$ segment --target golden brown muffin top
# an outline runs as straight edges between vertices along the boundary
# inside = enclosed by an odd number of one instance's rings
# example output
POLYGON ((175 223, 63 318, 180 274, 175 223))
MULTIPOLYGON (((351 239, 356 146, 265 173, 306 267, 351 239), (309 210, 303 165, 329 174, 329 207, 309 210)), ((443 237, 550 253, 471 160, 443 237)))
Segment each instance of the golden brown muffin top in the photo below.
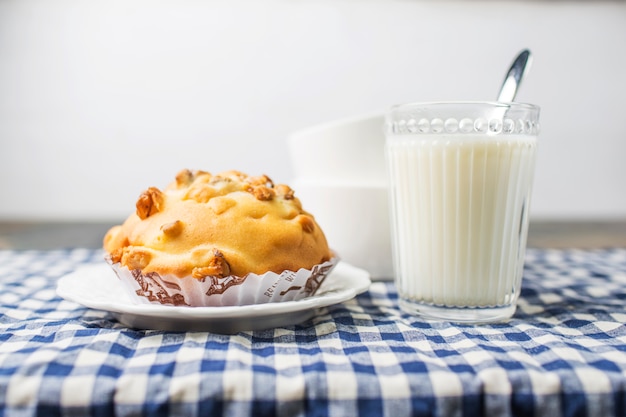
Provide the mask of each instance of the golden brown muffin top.
POLYGON ((307 269, 332 258, 325 236, 313 217, 303 210, 300 202, 290 187, 281 184, 276 185, 265 175, 254 177, 238 171, 228 171, 215 175, 202 171, 183 170, 176 175, 176 179, 163 190, 151 187, 142 193, 136 203, 136 211, 121 225, 112 227, 104 237, 104 248, 110 255, 113 262, 118 262, 132 270, 140 270, 144 273, 174 274, 179 277, 192 276, 199 279, 209 276, 245 275, 249 273, 263 274, 270 271, 278 273, 287 270, 307 269))

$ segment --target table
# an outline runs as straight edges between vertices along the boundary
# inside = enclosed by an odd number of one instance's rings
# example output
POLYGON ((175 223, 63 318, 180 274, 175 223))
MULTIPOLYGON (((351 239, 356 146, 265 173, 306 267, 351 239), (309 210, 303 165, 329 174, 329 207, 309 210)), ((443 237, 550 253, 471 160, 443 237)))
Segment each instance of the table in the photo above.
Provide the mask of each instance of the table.
MULTIPOLYGON (((4 221, 0 220, 0 249, 38 249, 45 250, 72 247, 76 247, 96 249, 102 247, 102 239, 107 230, 114 225, 121 223, 123 219, 116 221, 4 221)), ((612 247, 626 247, 626 219, 577 221, 573 220, 540 220, 532 219, 529 226, 528 239, 528 246, 542 248, 587 248, 612 247)))
POLYGON ((389 282, 374 282, 369 291, 352 300, 321 309, 313 319, 296 326, 230 335, 135 330, 122 327, 109 313, 88 309, 55 296, 55 282, 80 266, 103 262, 99 249, 76 248, 60 250, 0 250, 0 415, 81 415, 106 416, 168 415, 387 416, 626 416, 626 249, 528 249, 523 286, 516 315, 508 323, 474 326, 424 321, 398 311, 396 288, 389 282))

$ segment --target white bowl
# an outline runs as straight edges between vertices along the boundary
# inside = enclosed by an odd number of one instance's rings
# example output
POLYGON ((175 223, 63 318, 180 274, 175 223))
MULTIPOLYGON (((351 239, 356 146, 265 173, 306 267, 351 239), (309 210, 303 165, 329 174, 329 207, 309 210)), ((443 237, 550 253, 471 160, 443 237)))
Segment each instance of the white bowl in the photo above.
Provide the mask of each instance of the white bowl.
POLYGON ((287 141, 293 170, 295 178, 325 182, 353 184, 357 183, 381 185, 386 183, 386 173, 384 153, 384 116, 380 114, 376 114, 340 120, 298 131, 290 135, 287 141))
POLYGON ((304 209, 312 214, 326 235, 329 245, 338 255, 340 259, 368 271, 373 280, 390 280, 393 276, 393 268, 391 251, 390 226, 388 207, 388 194, 386 185, 339 184, 307 181, 303 179, 296 179, 292 184, 297 196, 301 201, 304 209))

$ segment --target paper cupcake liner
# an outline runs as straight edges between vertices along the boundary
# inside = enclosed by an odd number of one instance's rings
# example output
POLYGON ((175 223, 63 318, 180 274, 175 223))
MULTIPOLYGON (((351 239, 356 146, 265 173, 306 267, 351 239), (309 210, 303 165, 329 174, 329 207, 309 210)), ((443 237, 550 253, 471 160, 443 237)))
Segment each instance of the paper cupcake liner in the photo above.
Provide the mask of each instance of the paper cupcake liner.
POLYGON ((208 277, 197 279, 190 276, 181 278, 171 274, 161 275, 155 272, 143 273, 139 270, 130 270, 119 263, 113 263, 107 259, 130 296, 135 303, 198 307, 219 306, 235 306, 299 300, 313 295, 338 262, 339 258, 335 257, 328 261, 317 265, 310 269, 301 269, 297 271, 284 271, 280 274, 272 272, 259 275, 251 273, 243 277, 232 276, 222 277, 208 277))

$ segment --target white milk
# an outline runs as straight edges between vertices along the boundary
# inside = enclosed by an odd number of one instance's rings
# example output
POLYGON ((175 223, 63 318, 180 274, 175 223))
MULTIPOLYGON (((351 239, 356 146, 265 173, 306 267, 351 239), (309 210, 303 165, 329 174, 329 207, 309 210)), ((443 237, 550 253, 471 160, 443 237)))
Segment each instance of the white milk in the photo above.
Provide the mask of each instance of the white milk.
POLYGON ((418 303, 458 307, 492 307, 513 305, 518 297, 527 235, 528 216, 537 141, 536 136, 514 135, 491 136, 472 134, 455 135, 440 134, 436 135, 395 135, 386 145, 391 187, 393 243, 397 287, 401 298, 418 303))

